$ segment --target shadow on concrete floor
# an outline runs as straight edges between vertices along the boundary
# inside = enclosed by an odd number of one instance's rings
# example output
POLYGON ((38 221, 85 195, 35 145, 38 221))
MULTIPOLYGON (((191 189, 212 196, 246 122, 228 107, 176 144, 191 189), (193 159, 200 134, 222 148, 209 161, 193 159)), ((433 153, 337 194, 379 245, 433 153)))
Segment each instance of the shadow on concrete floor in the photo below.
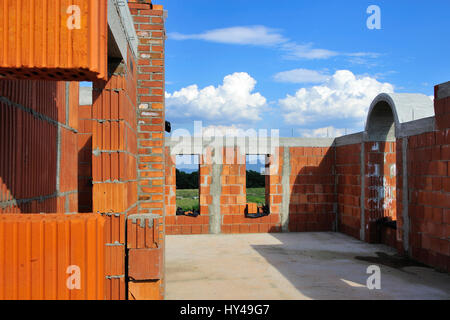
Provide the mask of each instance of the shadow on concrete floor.
POLYGON ((269 234, 281 243, 277 245, 252 245, 253 249, 257 252, 269 263, 273 266, 303 294, 313 299, 353 299, 356 295, 357 299, 450 299, 450 274, 440 273, 427 266, 397 254, 395 250, 382 244, 368 244, 339 233, 302 233, 299 239, 296 233, 280 234, 269 234), (368 290, 366 283, 368 278, 371 274, 367 273, 367 268, 372 265, 379 266, 381 271, 381 290, 368 290))
POLYGON ((250 299, 257 300, 280 299, 288 300, 309 299, 450 299, 450 276, 430 269, 395 261, 395 250, 384 245, 371 245, 339 233, 327 232, 307 233, 256 234, 167 236, 166 259, 167 299, 213 299, 226 300, 230 299, 245 300, 250 299), (381 290, 369 290, 366 286, 367 279, 370 275, 366 273, 367 267, 373 264, 379 265, 381 272, 381 290))

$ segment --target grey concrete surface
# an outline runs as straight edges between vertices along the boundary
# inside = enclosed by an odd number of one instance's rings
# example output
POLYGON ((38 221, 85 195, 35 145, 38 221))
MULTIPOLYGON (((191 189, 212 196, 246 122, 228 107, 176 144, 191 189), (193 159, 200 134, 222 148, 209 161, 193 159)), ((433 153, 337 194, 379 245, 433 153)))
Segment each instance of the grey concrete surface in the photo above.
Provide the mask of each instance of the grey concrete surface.
POLYGON ((438 100, 441 99, 445 98, 449 96, 450 96, 450 81, 447 81, 449 82, 443 83, 438 85, 437 98, 438 100))
POLYGON ((127 5, 123 5, 123 1, 115 0, 108 0, 108 13, 107 11, 108 18, 109 34, 113 41, 108 42, 108 57, 122 58, 125 61, 127 61, 127 48, 129 47, 135 57, 138 52, 138 39, 135 28, 132 15, 127 5))
POLYGON ((450 299, 450 274, 442 273, 396 256, 394 250, 383 245, 371 245, 339 233, 325 233, 242 234, 234 235, 207 235, 167 236, 166 249, 166 299, 217 299, 221 300, 234 299, 243 300, 296 299, 450 299), (366 286, 367 279, 370 275, 366 273, 368 265, 378 265, 381 270, 381 290, 369 290, 366 286))

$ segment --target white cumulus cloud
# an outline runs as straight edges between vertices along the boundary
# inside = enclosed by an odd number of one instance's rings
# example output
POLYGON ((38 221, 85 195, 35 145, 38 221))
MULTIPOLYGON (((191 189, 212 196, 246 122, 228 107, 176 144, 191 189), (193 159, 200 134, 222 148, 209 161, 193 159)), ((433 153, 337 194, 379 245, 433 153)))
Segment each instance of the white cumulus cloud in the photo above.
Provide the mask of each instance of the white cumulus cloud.
POLYGON ((331 50, 317 48, 313 48, 312 44, 299 44, 294 42, 290 42, 283 45, 282 48, 286 53, 285 57, 289 59, 327 59, 335 56, 340 55, 339 53, 331 50))
POLYGON ((289 124, 302 124, 326 120, 352 119, 361 122, 366 116, 372 100, 381 92, 392 93, 394 89, 393 85, 386 83, 382 83, 373 78, 367 76, 363 77, 357 77, 351 71, 345 70, 339 70, 321 85, 300 89, 293 95, 287 95, 284 99, 280 99, 279 102, 285 121, 289 124))
POLYGON ((271 28, 261 25, 254 25, 252 26, 235 26, 208 30, 200 33, 186 34, 175 32, 168 33, 169 40, 198 40, 225 44, 242 45, 248 45, 261 46, 275 48, 283 52, 284 58, 294 60, 303 60, 328 59, 337 56, 343 56, 348 57, 362 64, 363 57, 370 58, 375 58, 379 55, 375 53, 365 52, 348 53, 338 52, 322 48, 316 48, 314 44, 295 41, 284 36, 280 30, 271 28))
POLYGON ((269 46, 279 44, 288 41, 275 29, 268 28, 264 26, 258 25, 256 26, 239 26, 219 29, 215 29, 196 34, 191 34, 169 33, 168 38, 175 40, 201 40, 229 44, 252 45, 260 45, 269 46))
POLYGON ((274 77, 275 80, 279 82, 296 83, 322 83, 330 78, 330 76, 321 72, 314 70, 305 69, 299 68, 300 69, 295 69, 281 72, 277 73, 274 77))
POLYGON ((243 72, 237 73, 225 76, 223 84, 216 87, 210 86, 201 89, 195 84, 181 89, 172 93, 166 93, 166 108, 168 116, 174 118, 191 118, 197 120, 212 120, 218 123, 240 123, 248 121, 256 121, 261 119, 260 114, 268 102, 259 92, 253 92, 257 81, 247 73, 243 72))

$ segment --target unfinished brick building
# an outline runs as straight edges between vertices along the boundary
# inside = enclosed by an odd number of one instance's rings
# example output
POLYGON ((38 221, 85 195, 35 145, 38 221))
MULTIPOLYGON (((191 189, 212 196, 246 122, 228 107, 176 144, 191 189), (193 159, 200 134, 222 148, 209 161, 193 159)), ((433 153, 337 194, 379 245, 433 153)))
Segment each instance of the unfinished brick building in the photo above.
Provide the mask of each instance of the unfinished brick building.
POLYGON ((249 140, 242 146, 235 141, 226 141, 219 147, 192 138, 184 141, 184 151, 177 151, 178 139, 165 139, 164 82, 165 13, 161 5, 152 4, 150 0, 128 0, 128 7, 118 0, 59 0, 51 5, 45 0, 24 1, 0 0, 4 21, 0 28, 0 241, 0 299, 164 299, 164 236, 173 234, 338 231, 370 243, 384 243, 420 262, 450 272, 450 83, 435 86, 435 104, 426 96, 410 94, 383 94, 375 98, 370 108, 365 132, 332 139, 281 138, 278 146, 273 150, 268 142, 259 142, 269 147, 257 150, 273 159, 266 180, 266 199, 271 214, 257 218, 246 218, 245 155, 255 153, 249 140), (174 154, 197 154, 201 155, 200 174, 200 195, 201 213, 198 217, 176 216, 174 154), (92 81, 92 89, 79 86, 81 81, 92 81), (226 161, 212 161, 213 156, 226 161))
POLYGON ((195 138, 171 138, 166 141, 166 234, 232 233, 337 231, 370 243, 383 243, 414 259, 441 270, 450 271, 450 241, 449 144, 450 138, 449 123, 450 82, 435 86, 435 103, 428 97, 420 94, 381 94, 375 98, 370 107, 364 132, 332 139, 294 138, 280 138, 276 147, 271 147, 271 139, 264 138, 255 140, 248 138, 240 144, 238 138, 230 140, 225 137, 219 143, 195 138), (175 181, 175 158, 176 154, 200 154, 200 167, 200 217, 176 216, 175 181), (277 160, 272 161, 266 181, 266 202, 270 209, 270 215, 255 219, 246 216, 249 206, 246 202, 245 155, 257 153, 264 154, 277 160), (223 157, 219 162, 212 161, 211 154, 223 157), (230 150, 235 156, 224 159, 230 150))

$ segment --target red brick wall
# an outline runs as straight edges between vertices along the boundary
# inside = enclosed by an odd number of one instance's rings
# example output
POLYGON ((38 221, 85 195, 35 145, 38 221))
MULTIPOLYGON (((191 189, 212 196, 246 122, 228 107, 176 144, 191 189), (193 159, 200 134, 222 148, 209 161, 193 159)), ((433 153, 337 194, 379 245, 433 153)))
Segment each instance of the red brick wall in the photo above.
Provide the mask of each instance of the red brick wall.
MULTIPOLYGON (((222 190, 220 200, 220 211, 222 218, 222 223, 221 227, 222 233, 256 233, 279 232, 281 231, 279 211, 271 213, 270 215, 258 218, 249 218, 245 217, 245 210, 247 205, 246 194, 246 154, 241 154, 238 148, 228 148, 223 148, 223 163, 221 179, 222 179, 222 190)), ((281 199, 274 198, 282 193, 281 182, 275 177, 271 181, 268 177, 270 184, 268 191, 270 191, 270 198, 267 200, 272 200, 271 209, 280 210, 276 206, 281 199)))
MULTIPOLYGON (((245 155, 238 154, 238 148, 224 148, 218 151, 223 153, 224 162, 221 175, 221 195, 220 199, 221 229, 222 233, 254 233, 281 232, 280 215, 282 195, 281 177, 282 171, 282 156, 279 160, 277 170, 272 170, 271 174, 266 176, 266 200, 270 207, 271 212, 269 216, 254 219, 245 217, 246 199, 246 174, 245 155)), ((209 207, 212 203, 211 185, 212 179, 212 164, 211 147, 204 155, 200 156, 199 194, 200 202, 200 217, 176 216, 176 169, 175 156, 171 156, 168 146, 166 152, 166 230, 167 234, 209 234, 209 207)))
POLYGON ((0 153, 2 157, 0 167, 0 213, 74 213, 78 211, 77 181, 77 144, 76 131, 78 127, 78 83, 73 83, 58 81, 0 80, 0 140, 0 153), (66 102, 66 93, 70 100, 66 102))
POLYGON ((200 216, 194 219, 199 220, 199 221, 191 226, 191 234, 205 234, 209 233, 209 223, 210 219, 209 212, 209 207, 212 203, 211 187, 212 179, 212 159, 211 148, 206 149, 206 154, 200 156, 199 183, 199 190, 200 212, 200 216))
POLYGON ((284 147, 280 147, 275 149, 275 154, 269 157, 270 168, 265 168, 270 172, 266 172, 265 182, 266 192, 266 204, 268 204, 270 209, 270 217, 269 232, 281 232, 281 208, 283 193, 282 179, 283 167, 284 163, 283 162, 284 147))
POLYGON ((337 196, 338 230, 341 232, 356 238, 360 240, 361 218, 361 143, 356 144, 336 147, 336 172, 337 196))
POLYGON ((166 187, 165 201, 166 205, 166 215, 165 219, 166 223, 166 234, 170 235, 177 234, 205 234, 209 233, 209 212, 208 207, 211 203, 210 187, 211 181, 211 163, 207 156, 200 156, 199 179, 199 190, 200 216, 195 217, 183 216, 177 216, 176 213, 177 208, 176 203, 176 156, 170 156, 170 149, 166 146, 166 173, 165 177, 166 187))
POLYGON ((404 225, 403 210, 404 212, 403 203, 404 198, 403 195, 403 190, 409 186, 403 186, 404 168, 403 153, 403 140, 407 138, 398 138, 396 141, 396 182, 395 186, 396 190, 395 194, 396 206, 396 216, 397 228, 396 232, 392 232, 392 230, 385 230, 382 234, 383 238, 381 242, 397 248, 401 253, 406 254, 403 241, 404 235, 404 225))
MULTIPOLYGON (((245 218, 244 214, 246 206, 246 177, 245 154, 241 154, 239 148, 226 147, 228 148, 223 148, 223 162, 221 178, 222 179, 221 184, 220 211, 222 218, 222 223, 221 227, 222 233, 240 233, 257 232, 256 229, 250 230, 248 223, 250 223, 252 219, 245 218)), ((264 217, 266 220, 270 217, 264 217)))
POLYGON ((386 244, 397 246, 393 242, 395 238, 395 230, 383 228, 380 232, 380 227, 376 222, 379 218, 388 217, 395 221, 397 220, 396 205, 396 174, 397 170, 396 165, 396 142, 365 142, 364 150, 365 168, 365 241, 372 243, 377 243, 385 241, 386 244))
POLYGON ((331 147, 324 148, 320 147, 290 147, 290 159, 291 163, 290 182, 291 192, 289 212, 289 230, 292 232, 317 231, 332 231, 335 220, 334 205, 336 201, 334 165, 335 159, 335 150, 331 147))
POLYGON ((408 184, 410 197, 409 201, 410 235, 410 244, 412 257, 420 261, 443 270, 450 271, 450 168, 449 164, 450 158, 450 125, 447 121, 450 108, 450 97, 435 101, 436 121, 439 131, 426 133, 408 138, 408 184))
MULTIPOLYGON (((164 57, 166 36, 165 31, 162 5, 155 5, 147 0, 129 0, 128 4, 135 23, 135 27, 139 42, 138 46, 137 75, 138 135, 137 139, 139 156, 138 161, 138 214, 156 214, 164 217, 165 213, 165 158, 164 146, 165 118, 164 102, 165 82, 164 57)), ((158 298, 164 298, 164 257, 160 267, 162 271, 160 281, 156 282, 159 294, 158 298)), ((164 252, 164 246, 165 224, 163 220, 159 227, 159 244, 164 252)), ((148 286, 143 284, 132 283, 135 295, 148 286)))

